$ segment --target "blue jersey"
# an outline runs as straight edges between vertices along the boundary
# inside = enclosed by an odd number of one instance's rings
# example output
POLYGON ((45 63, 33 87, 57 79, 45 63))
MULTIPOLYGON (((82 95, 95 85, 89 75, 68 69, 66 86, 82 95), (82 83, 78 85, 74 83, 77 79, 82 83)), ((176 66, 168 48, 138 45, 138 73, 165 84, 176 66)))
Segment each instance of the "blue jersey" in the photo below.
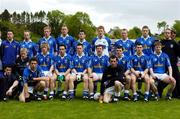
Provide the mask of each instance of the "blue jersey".
POLYGON ((149 55, 153 54, 154 43, 155 41, 154 37, 148 37, 146 40, 144 37, 140 37, 136 39, 135 44, 137 43, 141 43, 143 46, 143 53, 149 56, 149 55))
POLYGON ((51 66, 53 65, 53 55, 48 53, 47 55, 44 55, 41 53, 37 55, 38 63, 39 67, 40 65, 43 71, 49 71, 51 66))
POLYGON ((91 67, 93 72, 98 73, 103 73, 105 69, 105 68, 109 66, 109 60, 108 56, 104 55, 100 57, 96 55, 95 55, 91 57, 90 63, 90 67, 91 67))
POLYGON ((122 46, 124 49, 123 55, 124 53, 124 55, 129 57, 130 56, 134 54, 133 51, 134 53, 134 42, 129 39, 128 39, 124 41, 121 39, 117 41, 116 41, 114 45, 116 49, 118 46, 122 46))
POLYGON ((77 54, 73 56, 72 64, 74 69, 78 72, 82 72, 86 69, 89 68, 89 64, 90 66, 89 61, 89 57, 84 55, 84 53, 82 56, 78 56, 77 54))
POLYGON ((69 54, 68 56, 66 53, 64 57, 62 57, 58 55, 54 57, 54 61, 55 69, 59 70, 57 71, 60 72, 65 72, 69 69, 70 69, 74 68, 72 66, 72 58, 69 54))
POLYGON ((171 67, 170 61, 168 55, 162 52, 159 56, 156 54, 152 54, 150 57, 150 65, 153 70, 154 73, 158 73, 162 74, 167 72, 167 69, 170 65, 171 67))
POLYGON ((80 40, 75 41, 73 44, 74 49, 73 47, 74 53, 72 54, 75 54, 76 50, 76 48, 79 43, 83 45, 83 47, 84 51, 83 51, 87 57, 88 56, 89 56, 93 54, 92 51, 92 47, 90 43, 84 39, 82 43, 80 40))
POLYGON ((27 41, 24 41, 20 43, 20 50, 22 48, 26 48, 28 51, 28 57, 31 58, 34 56, 36 56, 38 51, 38 45, 31 41, 25 42, 27 41))
POLYGON ((134 68, 134 70, 139 71, 143 71, 148 68, 149 68, 148 56, 143 54, 144 55, 139 56, 135 54, 136 55, 131 56, 130 61, 130 68, 134 68))
POLYGON ((124 55, 120 58, 118 58, 118 64, 123 66, 125 71, 128 70, 130 70, 130 58, 124 55))
POLYGON ((7 40, 6 40, 2 42, 1 47, 2 51, 1 52, 2 58, 2 62, 3 66, 9 65, 13 65, 11 66, 15 65, 15 61, 19 52, 19 43, 17 41, 13 40, 11 43, 7 40))
POLYGON ((40 66, 37 65, 36 70, 34 71, 31 70, 29 66, 24 69, 23 74, 23 79, 24 83, 28 83, 29 81, 33 81, 33 78, 43 77, 44 75, 40 66))
POLYGON ((45 42, 49 44, 49 49, 50 47, 49 52, 50 54, 54 54, 54 52, 57 52, 57 45, 54 37, 51 36, 47 39, 44 38, 46 37, 41 38, 38 43, 39 47, 39 53, 41 53, 41 47, 40 49, 41 44, 45 42))
POLYGON ((69 35, 65 36, 67 37, 62 37, 60 34, 56 40, 58 48, 59 50, 59 46, 62 44, 66 45, 66 53, 70 54, 72 57, 74 53, 73 47, 73 44, 75 41, 73 37, 69 35))

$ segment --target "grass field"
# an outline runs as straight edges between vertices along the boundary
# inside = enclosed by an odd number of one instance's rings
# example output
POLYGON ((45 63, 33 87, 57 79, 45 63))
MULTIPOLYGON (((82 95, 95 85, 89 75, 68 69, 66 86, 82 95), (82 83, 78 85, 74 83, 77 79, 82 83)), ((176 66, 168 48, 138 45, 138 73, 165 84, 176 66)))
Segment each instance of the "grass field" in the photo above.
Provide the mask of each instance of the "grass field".
POLYGON ((39 102, 35 101, 32 101, 28 103, 21 103, 17 101, 13 100, 6 102, 0 102, 0 119, 121 119, 119 118, 125 119, 123 118, 130 119, 179 119, 180 117, 180 100, 176 99, 171 100, 173 101, 168 101, 164 99, 160 99, 157 103, 157 101, 151 101, 147 102, 147 103, 141 100, 137 102, 120 100, 120 102, 116 103, 105 104, 101 104, 96 101, 90 101, 88 100, 84 101, 81 97, 81 93, 80 89, 82 88, 82 84, 78 89, 77 96, 74 100, 69 101, 65 101, 60 99, 55 99, 51 101, 43 101, 39 102))

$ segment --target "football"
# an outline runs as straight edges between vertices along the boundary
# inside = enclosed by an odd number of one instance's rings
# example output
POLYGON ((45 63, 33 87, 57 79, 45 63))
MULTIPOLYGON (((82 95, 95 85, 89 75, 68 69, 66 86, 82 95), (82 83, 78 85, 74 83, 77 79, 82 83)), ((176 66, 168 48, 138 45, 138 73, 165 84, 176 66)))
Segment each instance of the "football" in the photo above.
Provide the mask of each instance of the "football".
POLYGON ((94 100, 98 100, 100 96, 100 93, 95 93, 94 96, 94 100))

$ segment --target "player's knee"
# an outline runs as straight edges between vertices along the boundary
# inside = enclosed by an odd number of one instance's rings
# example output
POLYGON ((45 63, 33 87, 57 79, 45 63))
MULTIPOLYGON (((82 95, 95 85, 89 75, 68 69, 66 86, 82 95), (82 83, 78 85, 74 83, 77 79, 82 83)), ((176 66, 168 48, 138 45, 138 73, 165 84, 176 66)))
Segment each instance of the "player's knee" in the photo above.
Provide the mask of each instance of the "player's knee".
POLYGON ((46 84, 46 82, 44 81, 40 81, 40 86, 43 88, 45 88, 46 84))
POLYGON ((115 81, 115 86, 121 86, 121 82, 117 81, 115 81))

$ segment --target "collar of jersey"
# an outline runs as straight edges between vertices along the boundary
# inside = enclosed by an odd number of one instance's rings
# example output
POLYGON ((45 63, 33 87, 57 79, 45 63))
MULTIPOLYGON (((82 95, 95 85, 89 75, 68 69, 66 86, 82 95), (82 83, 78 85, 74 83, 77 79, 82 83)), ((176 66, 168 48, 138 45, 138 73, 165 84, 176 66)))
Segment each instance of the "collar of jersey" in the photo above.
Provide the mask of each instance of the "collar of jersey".
POLYGON ((44 55, 41 51, 41 53, 44 57, 48 55, 49 53, 48 51, 46 55, 44 55))
POLYGON ((47 38, 43 37, 46 41, 50 39, 52 37, 50 36, 47 38))
POLYGON ((154 54, 158 56, 158 57, 161 56, 162 52, 162 50, 159 55, 154 51, 154 54))
POLYGON ((63 57, 59 54, 60 57, 63 58, 68 55, 67 54, 66 52, 63 57))
POLYGON ((76 56, 80 58, 86 55, 83 53, 82 54, 80 57, 77 53, 76 56))
POLYGON ((151 37, 148 35, 147 38, 145 38, 142 36, 140 37, 146 40, 151 37))
POLYGON ((125 40, 121 39, 119 39, 123 41, 121 42, 125 42, 129 39, 127 37, 125 40))
POLYGON ((119 58, 118 56, 118 59, 122 59, 124 56, 124 54, 121 54, 123 55, 119 58))
POLYGON ((138 57, 140 57, 144 55, 144 54, 143 52, 141 56, 137 55, 137 52, 134 54, 138 57))
POLYGON ((32 42, 32 40, 30 39, 27 41, 25 41, 25 38, 23 42, 28 43, 32 42))
POLYGON ((79 38, 78 42, 82 44, 83 43, 87 41, 84 39, 83 39, 82 43, 79 38))
POLYGON ((35 71, 32 71, 29 65, 28 67, 31 72, 36 72, 37 70, 37 65, 35 71))
POLYGON ((99 38, 97 35, 97 39, 105 39, 105 38, 104 34, 102 38, 99 38))
POLYGON ((64 37, 61 33, 61 37, 64 39, 70 35, 68 34, 64 37))

